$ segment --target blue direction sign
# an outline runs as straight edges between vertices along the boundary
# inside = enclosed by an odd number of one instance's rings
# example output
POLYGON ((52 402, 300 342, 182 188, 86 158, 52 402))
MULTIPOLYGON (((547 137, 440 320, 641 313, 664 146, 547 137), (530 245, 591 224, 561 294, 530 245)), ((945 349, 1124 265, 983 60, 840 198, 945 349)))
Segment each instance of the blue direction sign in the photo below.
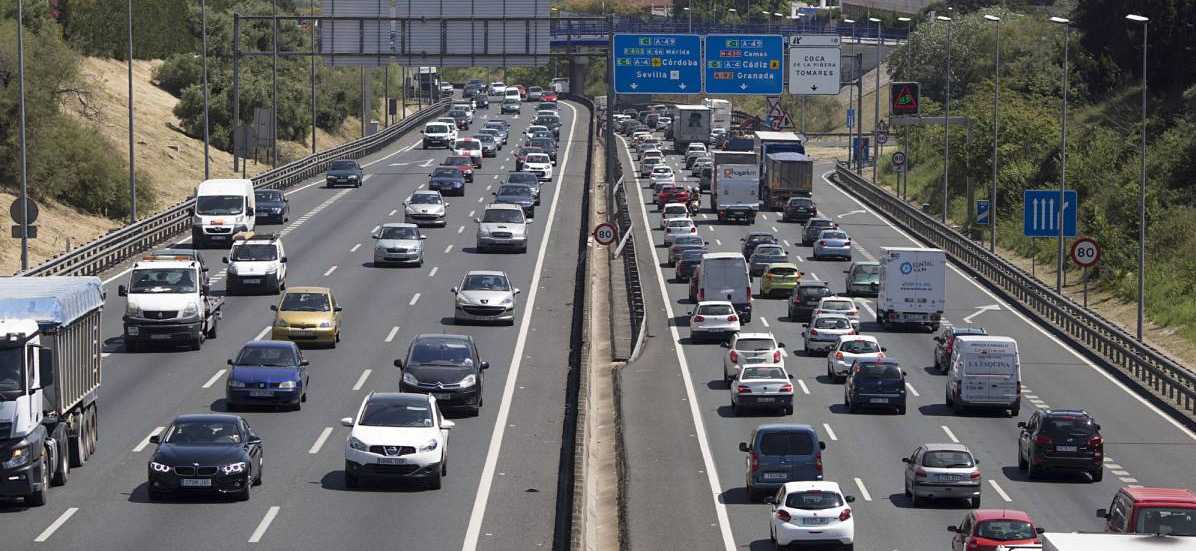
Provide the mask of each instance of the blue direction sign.
POLYGON ((1023 195, 1024 199, 1024 236, 1029 237, 1057 237, 1060 232, 1060 210, 1062 210, 1062 216, 1063 236, 1068 237, 1076 237, 1078 199, 1076 191, 1067 189, 1064 193, 1063 204, 1059 204, 1060 194, 1058 190, 1026 190, 1023 195))
POLYGON ((614 34, 614 87, 617 94, 699 94, 702 88, 701 37, 696 35, 628 34, 614 34))
POLYGON ((976 200, 976 213, 975 224, 980 225, 988 225, 990 222, 990 200, 976 200))
POLYGON ((722 95, 735 94, 779 95, 783 92, 784 74, 783 36, 777 35, 707 35, 705 41, 705 82, 705 93, 722 95))

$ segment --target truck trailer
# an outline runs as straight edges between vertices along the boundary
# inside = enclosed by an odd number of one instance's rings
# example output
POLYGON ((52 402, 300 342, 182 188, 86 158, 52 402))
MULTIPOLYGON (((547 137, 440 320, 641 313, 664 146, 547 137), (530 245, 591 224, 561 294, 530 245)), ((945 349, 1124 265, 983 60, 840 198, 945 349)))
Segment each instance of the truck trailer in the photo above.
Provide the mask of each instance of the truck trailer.
POLYGON ((672 119, 671 130, 671 137, 674 142, 674 147, 679 154, 684 154, 690 143, 695 142, 705 143, 709 141, 711 132, 711 109, 701 105, 678 105, 672 119))
POLYGON ((877 320, 884 324, 915 324, 927 326, 933 331, 939 328, 945 308, 946 259, 944 251, 937 249, 921 248, 883 247, 879 256, 880 272, 876 312, 877 320))
POLYGON ((754 131, 753 136, 753 149, 756 153, 756 162, 759 166, 761 194, 762 198, 768 179, 768 172, 767 159, 768 155, 776 153, 805 153, 804 140, 802 136, 794 132, 760 131, 754 131))
POLYGON ((770 153, 765 157, 766 185, 762 190, 761 201, 771 210, 778 211, 783 209, 787 201, 792 197, 808 197, 812 196, 813 176, 813 159, 801 153, 783 152, 785 153, 770 153))
POLYGON ((712 179, 710 186, 710 208, 717 216, 719 221, 741 220, 749 224, 753 224, 759 210, 758 181, 758 168, 754 163, 754 152, 713 151, 712 179))

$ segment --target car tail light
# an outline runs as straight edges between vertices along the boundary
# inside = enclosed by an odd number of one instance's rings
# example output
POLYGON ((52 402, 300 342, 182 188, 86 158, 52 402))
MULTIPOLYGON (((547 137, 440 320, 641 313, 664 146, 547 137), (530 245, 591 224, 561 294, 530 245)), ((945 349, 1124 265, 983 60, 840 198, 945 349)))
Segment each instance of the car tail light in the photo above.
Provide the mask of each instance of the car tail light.
POLYGON ((749 386, 745 385, 738 385, 737 388, 737 392, 742 393, 751 393, 751 389, 749 386))
POLYGON ((816 336, 819 334, 818 333, 817 329, 810 329, 809 331, 809 335, 812 336, 816 336))
POLYGON ((691 227, 690 229, 690 233, 696 233, 696 227, 691 227))
POLYGON ((780 349, 776 349, 778 350, 774 351, 773 358, 773 363, 777 363, 781 361, 781 353, 780 349))
POLYGON ((975 471, 974 471, 969 475, 970 479, 976 479, 980 478, 982 474, 981 471, 977 470, 975 471))
POLYGON ((758 455, 754 452, 752 452, 751 457, 750 468, 753 473, 758 472, 758 455))
POLYGON ((925 470, 920 467, 915 470, 915 477, 918 478, 926 478, 927 474, 925 470))
POLYGON ((705 320, 704 316, 698 315, 693 317, 692 321, 696 322, 700 322, 705 321, 705 320))
POLYGON ((851 508, 845 508, 841 512, 838 517, 840 521, 845 521, 851 518, 852 512, 851 508))
POLYGON ((823 469, 822 456, 821 451, 816 453, 816 470, 818 473, 822 473, 823 469))
POLYGON ((844 356, 844 354, 840 351, 835 354, 836 360, 842 360, 844 356))
POLYGON ((1042 446, 1051 445, 1052 443, 1052 439, 1045 435, 1038 435, 1035 439, 1035 444, 1042 446))
POLYGON ((844 246, 850 246, 851 244, 851 242, 849 240, 844 242, 844 246))
POLYGON ((731 322, 735 322, 739 321, 739 319, 735 314, 728 316, 727 321, 731 322))
POLYGON ((1094 436, 1088 442, 1088 447, 1093 448, 1103 445, 1103 438, 1100 436, 1094 436))
POLYGON ((793 391, 793 386, 790 384, 786 384, 781 387, 781 392, 786 393, 792 393, 793 391))
POLYGON ((853 329, 847 333, 847 335, 857 335, 857 332, 853 329))
POLYGON ((738 355, 736 351, 732 350, 730 353, 729 358, 732 363, 738 363, 739 361, 738 355))
POLYGON ((791 522, 791 517, 790 513, 786 510, 782 509, 778 509, 776 513, 777 519, 783 522, 791 522))

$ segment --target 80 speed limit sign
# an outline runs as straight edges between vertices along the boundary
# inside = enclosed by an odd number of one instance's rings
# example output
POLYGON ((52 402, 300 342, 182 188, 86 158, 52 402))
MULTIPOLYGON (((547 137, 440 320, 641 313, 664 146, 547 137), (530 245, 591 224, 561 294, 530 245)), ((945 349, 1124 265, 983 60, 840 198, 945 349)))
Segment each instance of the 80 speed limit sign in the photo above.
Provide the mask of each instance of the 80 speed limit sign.
POLYGON ((1098 263, 1100 259, 1100 248, 1098 243, 1093 239, 1087 237, 1083 237, 1076 240, 1072 245, 1070 255, 1074 263, 1083 268, 1088 268, 1098 263))
POLYGON ((617 233, 617 229, 612 223, 603 223, 596 227, 593 232, 593 236, 596 242, 601 245, 609 245, 616 240, 617 233))

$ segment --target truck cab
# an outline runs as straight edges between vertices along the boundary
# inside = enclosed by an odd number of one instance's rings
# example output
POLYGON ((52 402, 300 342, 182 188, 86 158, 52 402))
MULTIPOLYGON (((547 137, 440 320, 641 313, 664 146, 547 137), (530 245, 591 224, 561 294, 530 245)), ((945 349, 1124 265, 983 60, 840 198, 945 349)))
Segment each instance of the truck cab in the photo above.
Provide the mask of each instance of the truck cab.
POLYGON ((212 296, 203 272, 208 269, 198 262, 180 254, 176 257, 149 256, 135 263, 132 269, 128 286, 118 286, 118 295, 127 298, 126 312, 123 318, 125 350, 132 352, 147 343, 184 344, 197 351, 206 338, 215 338, 222 300, 212 296))
POLYGON ((226 288, 229 294, 239 294, 245 291, 257 290, 276 295, 284 288, 287 269, 287 259, 282 241, 275 234, 256 234, 248 232, 236 236, 229 256, 222 258, 222 262, 228 264, 226 288))

